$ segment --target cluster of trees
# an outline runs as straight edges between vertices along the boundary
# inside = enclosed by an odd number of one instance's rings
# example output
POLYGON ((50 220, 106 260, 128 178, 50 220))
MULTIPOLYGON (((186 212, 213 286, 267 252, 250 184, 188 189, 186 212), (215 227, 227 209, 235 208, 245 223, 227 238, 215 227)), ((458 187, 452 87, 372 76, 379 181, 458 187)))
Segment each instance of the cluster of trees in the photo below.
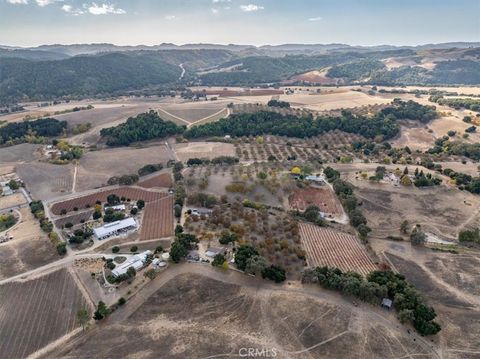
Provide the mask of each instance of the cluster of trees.
POLYGON ((193 138, 230 135, 238 137, 245 136, 257 136, 267 134, 300 138, 311 137, 330 131, 337 129, 345 132, 360 134, 368 138, 374 138, 381 135, 385 138, 392 138, 398 133, 399 129, 398 125, 395 120, 384 116, 376 116, 369 118, 361 116, 357 116, 347 111, 343 111, 341 117, 319 117, 315 119, 311 116, 298 117, 291 115, 285 115, 275 112, 261 111, 261 112, 250 114, 246 113, 233 115, 228 118, 214 122, 192 127, 185 132, 184 136, 188 138, 193 138))
POLYGON ((413 182, 416 187, 422 187, 439 185, 443 182, 440 178, 435 177, 430 173, 424 174, 423 170, 418 171, 418 168, 416 168, 414 174, 414 178, 413 182))
POLYGON ((119 211, 115 211, 111 208, 106 208, 105 211, 103 218, 104 223, 108 223, 113 222, 124 219, 125 218, 125 214, 123 212, 119 211))
POLYGON ((180 218, 183 206, 187 197, 186 190, 184 184, 183 178, 182 171, 184 167, 182 162, 174 162, 172 165, 172 170, 175 183, 174 187, 175 189, 175 201, 174 210, 176 218, 180 218))
POLYGON ((16 217, 12 214, 0 214, 0 232, 2 232, 12 227, 17 221, 16 217))
POLYGON ((48 234, 49 238, 54 245, 59 255, 63 255, 66 254, 66 243, 60 240, 58 236, 53 230, 53 224, 45 215, 44 207, 42 201, 33 201, 29 204, 31 212, 38 221, 39 221, 41 229, 48 234))
POLYGON ((379 112, 385 116, 392 116, 397 119, 406 119, 419 121, 423 123, 426 123, 434 119, 438 116, 435 106, 428 106, 422 105, 412 100, 406 101, 397 98, 393 100, 393 106, 383 109, 379 112))
POLYGON ((275 112, 263 111, 251 114, 245 113, 232 115, 228 118, 190 128, 183 134, 187 138, 193 138, 230 135, 238 137, 243 136, 259 136, 265 134, 302 138, 315 136, 333 130, 338 130, 350 133, 360 134, 365 137, 373 139, 379 136, 387 140, 398 134, 399 130, 397 119, 407 119, 425 122, 429 121, 436 116, 435 108, 431 106, 424 106, 412 101, 405 102, 396 99, 391 106, 384 109, 371 118, 353 114, 348 111, 342 111, 342 115, 338 117, 319 117, 315 119, 311 116, 298 117, 291 115, 284 115, 275 112))
POLYGON ((138 170, 138 175, 140 176, 144 176, 158 171, 162 169, 163 169, 163 165, 160 163, 158 164, 148 164, 142 167, 138 170))
POLYGON ((285 101, 281 101, 272 99, 273 100, 268 101, 267 106, 272 107, 286 108, 290 108, 290 103, 289 103, 285 101))
POLYGON ((156 111, 151 110, 151 111, 137 115, 136 117, 130 117, 126 122, 114 127, 106 128, 102 129, 100 133, 103 138, 106 138, 107 145, 112 146, 126 146, 136 142, 165 137, 173 135, 181 134, 185 131, 185 126, 177 126, 175 123, 161 119, 156 111))
POLYGON ((374 271, 369 274, 366 279, 358 273, 352 272, 342 272, 340 269, 332 267, 316 267, 316 268, 304 270, 302 281, 307 282, 317 282, 321 285, 327 288, 337 290, 356 297, 363 301, 379 304, 383 298, 387 297, 392 299, 399 318, 402 323, 410 322, 421 335, 433 335, 439 332, 441 329, 440 325, 434 321, 436 314, 434 309, 428 305, 424 299, 411 284, 407 282, 404 276, 400 274, 396 274, 390 271, 374 271))
POLYGON ((465 243, 475 243, 480 244, 480 231, 479 227, 474 229, 465 229, 459 232, 458 238, 460 242, 465 243))
POLYGON ((187 197, 187 203, 190 205, 200 206, 201 207, 212 208, 219 202, 217 198, 215 196, 208 194, 200 192, 196 192, 191 194, 187 197))
POLYGON ((476 194, 480 194, 480 177, 473 177, 467 174, 455 171, 449 168, 443 169, 443 174, 449 177, 454 180, 456 185, 462 190, 466 190, 472 193, 476 194))
POLYGON ((179 263, 182 258, 186 257, 189 251, 197 248, 198 240, 195 235, 176 231, 176 236, 174 241, 171 246, 170 251, 170 259, 176 263, 179 263))
POLYGON ((279 266, 273 264, 269 265, 265 258, 259 255, 258 251, 253 247, 249 245, 242 245, 235 251, 235 263, 238 269, 254 275, 261 274, 262 278, 271 280, 279 283, 286 280, 286 270, 279 266))
POLYGON ((85 228, 87 229, 78 229, 74 231, 73 235, 69 237, 69 243, 74 244, 80 244, 89 239, 93 234, 93 230, 89 228, 85 228))
POLYGON ((321 217, 320 212, 321 212, 319 207, 315 205, 309 205, 305 210, 303 213, 296 212, 295 214, 305 220, 315 224, 319 226, 325 226, 325 220, 321 217))
POLYGON ((379 71, 385 69, 385 65, 381 61, 373 59, 367 59, 339 65, 334 66, 329 69, 326 76, 333 78, 342 78, 348 81, 361 80, 370 77, 374 72, 379 71))
POLYGON ((220 235, 219 239, 219 243, 224 245, 228 245, 229 243, 233 243, 239 240, 239 236, 237 233, 229 231, 230 230, 223 230, 220 235))
POLYGON ((52 137, 61 135, 66 129, 67 125, 66 121, 59 121, 53 118, 43 118, 38 120, 8 123, 7 125, 0 127, 0 144, 14 144, 28 141, 33 137, 37 138, 40 137, 52 137))
POLYGON ((108 179, 107 183, 110 185, 118 185, 116 184, 125 185, 131 185, 139 181, 139 175, 135 174, 129 174, 127 175, 123 175, 119 177, 118 176, 114 176, 108 179))
POLYGON ((461 108, 469 109, 473 111, 480 112, 480 99, 464 98, 445 98, 442 96, 431 96, 429 99, 430 101, 435 102, 441 105, 445 105, 457 109, 463 109, 461 108))
POLYGON ((220 156, 212 159, 211 160, 206 158, 191 158, 186 161, 187 166, 192 166, 197 165, 220 164, 233 165, 239 162, 239 158, 232 156, 220 156))
POLYGON ((431 154, 436 154, 445 153, 451 155, 463 156, 471 159, 475 161, 480 161, 480 143, 471 143, 456 141, 450 141, 449 137, 445 136, 440 138, 435 141, 434 147, 430 148, 427 152, 431 154))
POLYGON ((367 220, 358 207, 359 205, 358 201, 354 194, 353 186, 349 183, 340 179, 340 173, 330 167, 326 167, 323 172, 328 181, 332 183, 334 191, 340 200, 343 207, 349 216, 351 225, 356 228, 361 238, 365 240, 371 230, 367 225, 367 220))

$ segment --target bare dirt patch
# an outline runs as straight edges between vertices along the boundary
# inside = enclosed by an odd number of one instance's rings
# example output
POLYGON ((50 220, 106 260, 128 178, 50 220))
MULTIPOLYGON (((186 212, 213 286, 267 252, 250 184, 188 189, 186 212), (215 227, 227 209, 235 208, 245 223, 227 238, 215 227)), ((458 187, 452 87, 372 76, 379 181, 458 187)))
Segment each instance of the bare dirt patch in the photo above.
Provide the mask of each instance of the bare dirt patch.
POLYGON ((173 159, 170 151, 168 151, 164 145, 156 145, 150 147, 137 149, 125 147, 119 148, 107 149, 99 151, 88 152, 81 158, 77 176, 77 183, 76 187, 78 191, 96 188, 106 185, 109 178, 115 176, 120 176, 126 174, 136 174, 139 168, 147 164, 154 164, 161 163, 165 165, 168 160, 173 159))
POLYGON ((336 301, 323 299, 298 293, 273 291, 267 289, 246 287, 222 282, 199 275, 185 274, 176 277, 165 284, 126 320, 120 323, 113 323, 81 345, 68 352, 64 357, 86 357, 179 358, 238 357, 241 348, 276 349, 278 358, 344 358, 348 357, 363 358, 394 358, 416 354, 433 359, 431 349, 419 341, 414 341, 408 334, 386 319, 372 315, 367 308, 353 308, 340 299, 336 301), (126 342, 124 337, 134 337, 136 341, 126 342))
POLYGON ((21 205, 26 203, 26 201, 24 197, 21 192, 17 192, 12 195, 6 196, 0 196, 0 210, 3 209, 7 208, 21 205))
POLYGON ((10 162, 28 162, 36 160, 39 156, 38 149, 42 146, 31 144, 25 143, 18 145, 0 148, 0 163, 4 164, 10 162))
POLYGON ((40 228, 38 222, 31 213, 29 208, 21 208, 20 211, 22 218, 21 222, 7 233, 14 239, 0 245, 0 278, 5 278, 11 276, 39 267, 59 258, 55 248, 50 242, 46 234, 40 228))
POLYGON ((207 158, 211 159, 215 157, 224 156, 235 156, 235 150, 233 145, 228 143, 210 142, 189 142, 191 143, 179 144, 175 144, 173 147, 176 154, 181 161, 185 161, 191 158, 207 158))
POLYGON ((16 168, 17 174, 25 183, 27 188, 35 199, 39 199, 44 200, 53 198, 63 194, 70 193, 72 188, 73 174, 73 165, 55 165, 47 163, 36 162, 32 163, 19 164, 16 168))
POLYGON ((301 211, 305 211, 306 208, 312 205, 319 206, 320 211, 328 215, 335 216, 341 215, 343 212, 340 206, 341 206, 331 189, 326 185, 322 187, 310 187, 297 189, 288 197, 290 208, 301 211))

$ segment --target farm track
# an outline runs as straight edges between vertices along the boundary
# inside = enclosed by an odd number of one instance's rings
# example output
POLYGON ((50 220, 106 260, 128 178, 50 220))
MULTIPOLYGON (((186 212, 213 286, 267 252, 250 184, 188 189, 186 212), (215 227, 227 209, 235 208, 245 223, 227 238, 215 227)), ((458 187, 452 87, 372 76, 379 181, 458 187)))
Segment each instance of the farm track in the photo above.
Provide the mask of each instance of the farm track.
POLYGON ((3 358, 24 358, 35 352, 71 331, 76 327, 76 310, 86 306, 85 299, 68 272, 64 268, 42 277, 25 282, 14 282, 2 285, 0 291, 0 321, 2 325, 0 329, 0 352, 3 358))
POLYGON ((345 233, 323 228, 311 224, 303 223, 299 224, 301 241, 307 254, 307 261, 310 267, 323 266, 333 266, 345 271, 355 271, 365 275, 377 269, 360 242, 355 236, 345 233))
POLYGON ((166 237, 173 235, 173 224, 174 220, 173 211, 173 205, 174 203, 172 195, 146 204, 140 236, 140 240, 148 240, 166 237))

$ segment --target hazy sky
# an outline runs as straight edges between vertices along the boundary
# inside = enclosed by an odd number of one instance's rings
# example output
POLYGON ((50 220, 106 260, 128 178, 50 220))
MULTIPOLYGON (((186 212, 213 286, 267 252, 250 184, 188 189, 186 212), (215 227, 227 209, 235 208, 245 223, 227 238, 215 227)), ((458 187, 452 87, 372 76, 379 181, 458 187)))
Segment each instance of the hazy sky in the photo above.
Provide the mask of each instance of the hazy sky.
POLYGON ((58 43, 92 43, 106 42, 124 45, 145 44, 149 45, 170 42, 179 44, 205 42, 213 43, 262 44, 298 43, 346 43, 356 45, 372 45, 381 44, 410 45, 454 41, 480 41, 480 0, 247 0, 98 0, 94 1, 76 0, 0 0, 0 44, 22 46, 58 43))

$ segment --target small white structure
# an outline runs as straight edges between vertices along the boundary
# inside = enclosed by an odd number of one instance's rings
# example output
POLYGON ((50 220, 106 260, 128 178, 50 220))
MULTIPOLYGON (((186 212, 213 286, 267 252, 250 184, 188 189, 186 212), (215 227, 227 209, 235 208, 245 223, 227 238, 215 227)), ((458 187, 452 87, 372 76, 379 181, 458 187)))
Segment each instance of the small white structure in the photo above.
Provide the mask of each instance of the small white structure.
POLYGON ((130 257, 124 262, 115 267, 112 271, 112 275, 116 277, 127 273, 128 268, 132 267, 137 271, 144 267, 148 256, 152 254, 153 253, 149 250, 148 250, 138 254, 130 257))
POLYGON ((225 248, 221 247, 223 248, 214 247, 210 247, 205 253, 206 256, 212 258, 216 256, 214 255, 221 254, 225 254, 225 248))
POLYGON ((129 217, 122 220, 106 224, 93 230, 95 238, 99 240, 105 239, 112 236, 116 236, 129 231, 137 229, 137 223, 133 218, 129 217))
POLYGON ((1 193, 3 196, 8 196, 14 194, 14 191, 8 186, 2 186, 1 189, 2 190, 1 193))
POLYGON ((325 182, 325 177, 323 176, 317 176, 310 175, 305 177, 305 179, 308 181, 314 182, 318 184, 324 184, 325 182))
POLYGON ((123 204, 119 204, 121 205, 117 205, 106 207, 105 210, 112 209, 112 210, 117 212, 120 211, 124 211, 126 210, 126 206, 123 204))
POLYGON ((170 256, 168 252, 164 252, 166 253, 162 253, 161 258, 162 256, 162 260, 167 261, 169 260, 170 256))
POLYGON ((158 269, 162 268, 166 266, 166 262, 158 258, 154 258, 151 264, 154 269, 158 269))

